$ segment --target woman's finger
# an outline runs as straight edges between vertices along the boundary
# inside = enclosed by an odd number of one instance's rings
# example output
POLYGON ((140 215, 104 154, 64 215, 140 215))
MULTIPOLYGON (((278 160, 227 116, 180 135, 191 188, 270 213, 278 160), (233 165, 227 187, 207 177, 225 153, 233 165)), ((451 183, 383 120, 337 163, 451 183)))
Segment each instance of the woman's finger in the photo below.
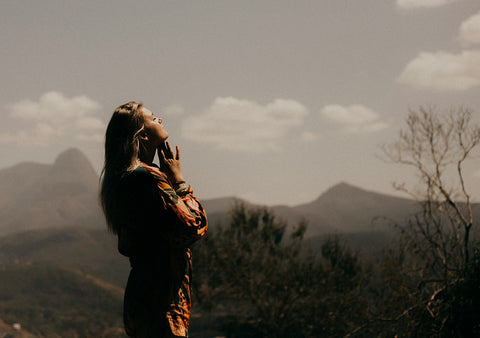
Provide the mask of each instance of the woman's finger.
POLYGON ((178 144, 176 147, 176 154, 175 158, 176 160, 180 160, 180 152, 178 144))
POLYGON ((160 160, 165 163, 166 161, 166 157, 163 149, 160 150, 161 156, 160 160))
POLYGON ((174 155, 173 151, 169 142, 167 141, 166 143, 169 154, 169 157, 172 158, 174 157, 174 155))

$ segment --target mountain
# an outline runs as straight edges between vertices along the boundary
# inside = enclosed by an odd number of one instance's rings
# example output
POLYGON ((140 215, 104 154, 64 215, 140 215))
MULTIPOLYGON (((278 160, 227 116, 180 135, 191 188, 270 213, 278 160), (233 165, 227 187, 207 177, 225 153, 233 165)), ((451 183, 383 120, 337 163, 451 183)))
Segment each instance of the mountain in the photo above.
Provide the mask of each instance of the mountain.
MULTIPOLYGON (((68 149, 59 155, 52 165, 27 162, 21 163, 9 168, 0 170, 0 235, 24 230, 71 226, 77 227, 92 226, 105 230, 105 222, 98 201, 98 189, 99 177, 84 154, 79 149, 68 149)), ((332 187, 311 202, 294 206, 275 206, 269 207, 277 217, 283 219, 292 227, 304 218, 308 223, 306 236, 310 237, 334 232, 339 233, 350 233, 384 231, 389 231, 392 222, 402 223, 417 210, 417 203, 410 199, 396 197, 365 190, 343 182, 332 187)), ((236 203, 243 203, 250 207, 262 207, 234 197, 227 197, 206 200, 202 200, 212 229, 229 222, 229 212, 236 203)), ((476 204, 472 207, 476 213, 480 213, 480 205, 476 204)))
POLYGON ((389 220, 398 223, 402 223, 417 210, 417 203, 410 199, 396 197, 369 191, 345 183, 341 183, 332 187, 313 201, 293 207, 273 207, 274 211, 280 216, 284 217, 291 222, 298 222, 302 217, 309 221, 309 225, 306 236, 311 236, 329 232, 348 233, 379 231, 389 231, 389 220))
POLYGON ((59 266, 80 271, 86 274, 95 276, 118 287, 124 287, 129 272, 130 266, 128 259, 120 255, 117 250, 116 237, 104 228, 92 227, 59 227, 55 228, 37 229, 8 234, 0 237, 0 266, 15 264, 39 263, 59 266))
MULTIPOLYGON (((80 332, 86 336, 121 336, 121 297, 130 269, 128 259, 117 252, 116 237, 107 232, 98 201, 98 176, 88 160, 78 149, 70 149, 60 154, 52 165, 25 162, 0 171, 0 264, 0 318, 10 324, 18 321, 30 332, 37 334, 60 332, 58 336, 73 336, 73 332, 80 332)), ((277 217, 286 221, 291 228, 303 218, 308 221, 305 245, 318 252, 327 233, 338 233, 354 248, 361 248, 365 255, 370 255, 387 246, 395 235, 384 217, 398 223, 403 222, 418 209, 415 201, 365 190, 346 183, 340 183, 330 188, 313 201, 295 206, 275 206, 269 207, 277 217)), ((248 207, 262 207, 234 197, 202 200, 213 232, 215 227, 228 224, 229 212, 236 203, 243 203, 248 207)), ((203 322, 206 314, 197 313, 191 321, 203 322)), ((476 203, 473 207, 476 217, 480 217, 480 205, 476 203)), ((197 328, 205 330, 209 329, 197 324, 197 328)))
POLYGON ((15 232, 30 229, 57 226, 82 226, 87 225, 104 226, 104 222, 98 201, 98 176, 90 163, 83 153, 77 149, 68 149, 59 155, 52 165, 27 162, 20 163, 12 167, 0 170, 0 234, 15 232))
POLYGON ((123 332, 122 314, 123 290, 112 287, 92 276, 87 276, 78 271, 49 265, 37 264, 18 264, 2 265, 0 272, 0 314, 3 320, 8 323, 19 323, 23 328, 39 337, 127 337, 123 332))
POLYGON ((230 211, 235 205, 239 204, 243 204, 248 207, 258 208, 262 206, 256 205, 242 199, 234 197, 225 197, 223 198, 218 198, 203 200, 201 200, 202 205, 206 211, 210 229, 214 228, 223 224, 227 224, 229 220, 229 215, 230 211))
MULTIPOLYGON (((410 199, 396 197, 365 190, 346 183, 341 183, 332 187, 322 194, 315 201, 291 207, 282 205, 267 207, 274 212, 276 217, 287 222, 292 228, 303 219, 308 222, 306 237, 310 237, 330 233, 340 233, 379 232, 390 231, 392 222, 401 223, 417 210, 417 203, 410 199)), ((237 203, 243 203, 250 207, 262 207, 234 197, 229 197, 202 201, 207 213, 210 224, 214 226, 228 223, 228 211, 237 203)))

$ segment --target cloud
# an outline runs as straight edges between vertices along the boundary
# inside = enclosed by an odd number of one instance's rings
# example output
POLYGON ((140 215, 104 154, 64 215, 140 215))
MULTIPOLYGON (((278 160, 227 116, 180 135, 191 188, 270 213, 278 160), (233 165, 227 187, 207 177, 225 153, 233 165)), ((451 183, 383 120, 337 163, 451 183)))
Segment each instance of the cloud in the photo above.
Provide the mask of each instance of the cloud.
POLYGON ((100 131, 105 129, 105 123, 99 119, 94 117, 81 117, 75 121, 75 126, 78 130, 91 131, 100 131))
POLYGON ((359 104, 344 106, 334 104, 328 105, 323 108, 320 113, 322 117, 330 121, 338 124, 342 126, 342 131, 348 133, 370 133, 377 132, 386 128, 390 125, 379 120, 379 114, 369 108, 359 104))
POLYGON ((462 44, 466 46, 472 46, 470 45, 480 44, 480 11, 478 13, 468 18, 461 23, 459 31, 459 39, 462 44))
POLYGON ((353 105, 346 107, 338 105, 328 105, 323 108, 321 112, 324 117, 335 122, 346 124, 357 124, 366 123, 374 121, 378 118, 378 114, 372 110, 362 105, 353 105))
POLYGON ((396 1, 397 7, 405 9, 425 8, 429 8, 438 7, 450 4, 455 2, 458 0, 398 0, 396 1))
POLYGON ((22 146, 30 147, 37 146, 43 147, 44 146, 48 146, 52 140, 64 134, 63 132, 57 129, 46 123, 40 122, 33 127, 29 130, 22 130, 14 132, 8 132, 0 134, 0 143, 13 143, 22 146))
POLYGON ((9 106, 11 117, 27 120, 46 121, 62 123, 66 120, 86 116, 97 111, 101 108, 100 104, 92 100, 85 96, 78 96, 70 99, 65 97, 63 94, 55 91, 51 91, 44 94, 40 97, 39 101, 35 102, 28 99, 20 101, 9 106))
POLYGON ((6 106, 10 118, 18 121, 22 121, 22 130, 5 132, 0 135, 0 143, 9 143, 16 144, 20 146, 47 146, 57 141, 64 136, 81 140, 99 140, 100 135, 102 140, 105 127, 105 123, 94 115, 100 110, 101 106, 99 103, 85 96, 79 96, 68 98, 59 92, 52 91, 44 94, 36 101, 27 99, 6 106))
POLYGON ((447 52, 441 51, 435 53, 421 52, 418 57, 412 60, 405 68, 397 80, 400 83, 410 85, 417 88, 428 88, 441 91, 445 91, 449 90, 458 91, 466 90, 480 85, 480 50, 465 50, 458 54, 452 54, 447 52))
POLYGON ((195 142, 212 145, 219 149, 248 152, 280 151, 284 141, 293 137, 291 133, 295 128, 303 124, 304 119, 309 113, 305 106, 295 100, 277 99, 270 103, 263 105, 252 101, 239 99, 231 97, 220 97, 215 99, 211 106, 206 109, 202 114, 185 118, 182 125, 182 136, 195 142))

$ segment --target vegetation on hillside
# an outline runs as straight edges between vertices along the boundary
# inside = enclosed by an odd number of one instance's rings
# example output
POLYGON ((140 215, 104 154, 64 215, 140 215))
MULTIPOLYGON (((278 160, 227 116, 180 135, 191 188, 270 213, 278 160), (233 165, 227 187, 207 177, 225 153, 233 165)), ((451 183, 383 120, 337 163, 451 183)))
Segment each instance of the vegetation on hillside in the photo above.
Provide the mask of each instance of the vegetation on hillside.
POLYGON ((8 235, 0 238, 0 264, 6 265, 18 262, 24 263, 29 262, 46 264, 76 269, 121 287, 125 286, 130 266, 127 258, 118 254, 116 238, 104 229, 80 227, 61 227, 26 231, 8 235))
POLYGON ((319 251, 303 250, 305 225, 300 224, 296 232, 287 234, 285 225, 266 209, 250 209, 240 204, 232 210, 230 223, 226 226, 208 234, 207 238, 194 246, 194 294, 202 312, 208 312, 216 318, 217 329, 228 337, 327 337, 376 336, 380 337, 420 335, 425 336, 468 336, 480 334, 480 250, 474 250, 473 257, 466 270, 464 277, 450 288, 432 297, 432 288, 424 285, 425 271, 414 269, 423 261, 400 243, 374 257, 366 255, 362 258, 337 236, 325 237, 319 251))
POLYGON ((362 293, 365 282, 366 270, 357 259, 357 254, 341 243, 338 237, 330 237, 325 240, 319 255, 302 251, 303 236, 307 225, 301 222, 294 231, 287 234, 285 224, 277 220, 273 214, 266 209, 248 209, 240 203, 231 212, 231 219, 229 225, 209 234, 206 240, 198 243, 194 251, 195 277, 195 296, 204 309, 216 312, 219 316, 227 337, 301 337, 343 335, 356 327, 366 315, 366 300, 362 293))
POLYGON ((40 337, 122 337, 122 295, 99 286, 94 282, 78 273, 53 266, 43 265, 16 264, 7 266, 0 266, 0 316, 7 323, 19 323, 28 331, 40 337))
POLYGON ((390 161, 415 168, 420 180, 411 191, 404 185, 396 186, 416 199, 420 210, 404 224, 396 224, 399 231, 398 241, 381 255, 360 260, 358 254, 340 242, 338 237, 328 237, 315 253, 302 252, 305 225, 300 223, 297 230, 287 236, 285 224, 276 220, 269 210, 249 209, 239 204, 232 210, 230 222, 227 226, 210 233, 208 239, 195 248, 197 274, 196 295, 203 308, 223 316, 223 331, 230 337, 287 337, 376 336, 380 337, 403 336, 436 336, 463 337, 480 336, 480 245, 476 240, 478 232, 469 190, 465 183, 464 165, 480 142, 480 127, 472 124, 471 111, 462 108, 445 115, 436 114, 432 109, 420 108, 419 112, 411 111, 407 119, 407 129, 401 132, 398 141, 384 149, 390 161))
MULTIPOLYGON (((270 209, 237 204, 231 209, 229 218, 219 218, 206 237, 193 246, 194 272, 194 309, 190 334, 192 338, 219 336, 238 337, 390 337, 398 336, 455 337, 480 336, 480 250, 478 222, 464 175, 464 165, 480 142, 480 128, 472 124, 470 111, 462 109, 438 116, 433 110, 421 108, 418 112, 412 111, 407 120, 407 129, 401 132, 398 141, 385 148, 387 157, 396 164, 404 164, 415 169, 420 179, 411 190, 404 185, 397 186, 414 197, 418 206, 406 222, 395 224, 395 232, 367 233, 347 236, 342 234, 303 238, 310 224, 302 220, 292 229, 270 209)), ((19 322, 30 332, 39 336, 58 337, 117 337, 122 335, 122 289, 128 274, 128 262, 116 252, 115 239, 103 230, 68 228, 17 233, 0 239, 0 317, 8 324, 19 322)))

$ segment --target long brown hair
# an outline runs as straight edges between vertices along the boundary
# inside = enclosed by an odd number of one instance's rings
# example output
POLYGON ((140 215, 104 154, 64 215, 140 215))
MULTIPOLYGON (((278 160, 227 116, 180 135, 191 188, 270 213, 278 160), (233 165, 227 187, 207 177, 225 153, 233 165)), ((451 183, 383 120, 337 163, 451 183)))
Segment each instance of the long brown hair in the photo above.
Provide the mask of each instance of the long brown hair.
POLYGON ((115 198, 119 182, 125 175, 134 170, 137 166, 140 150, 140 142, 138 136, 144 128, 144 124, 142 110, 143 104, 135 101, 131 101, 116 108, 111 118, 106 130, 105 141, 105 160, 103 169, 101 175, 101 188, 100 195, 101 203, 106 219, 108 229, 117 235, 119 230, 115 215, 118 214, 118 205, 115 198))

